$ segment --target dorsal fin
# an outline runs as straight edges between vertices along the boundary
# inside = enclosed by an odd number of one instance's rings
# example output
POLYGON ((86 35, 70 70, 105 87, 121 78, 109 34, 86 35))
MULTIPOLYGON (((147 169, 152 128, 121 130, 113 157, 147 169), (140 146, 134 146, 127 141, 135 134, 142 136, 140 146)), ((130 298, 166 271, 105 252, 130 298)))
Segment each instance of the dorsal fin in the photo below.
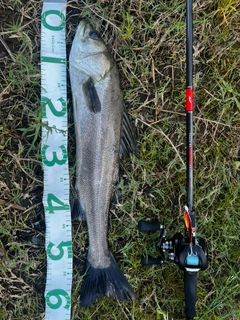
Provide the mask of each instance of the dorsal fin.
POLYGON ((121 138, 120 147, 120 157, 121 159, 122 155, 127 156, 129 156, 130 153, 138 153, 138 151, 136 141, 136 136, 135 131, 132 125, 130 120, 126 109, 124 105, 123 121, 122 126, 121 138))

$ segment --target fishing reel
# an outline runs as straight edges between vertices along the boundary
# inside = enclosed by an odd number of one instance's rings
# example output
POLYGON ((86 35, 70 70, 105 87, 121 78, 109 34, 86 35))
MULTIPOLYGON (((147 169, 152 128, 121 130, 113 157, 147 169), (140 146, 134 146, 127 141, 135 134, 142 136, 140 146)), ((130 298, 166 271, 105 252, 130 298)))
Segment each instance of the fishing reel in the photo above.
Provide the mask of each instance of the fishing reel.
POLYGON ((184 237, 181 233, 177 233, 170 239, 166 239, 167 234, 165 226, 160 224, 159 222, 148 222, 143 220, 139 221, 138 226, 139 231, 143 232, 160 231, 159 240, 157 244, 159 248, 160 254, 159 258, 146 257, 141 260, 142 265, 151 265, 156 264, 161 265, 164 261, 167 258, 179 266, 180 269, 184 271, 184 284, 185 306, 185 313, 188 320, 193 320, 196 315, 196 310, 195 308, 197 296, 197 275, 198 271, 207 269, 208 260, 207 245, 204 238, 193 236, 191 222, 185 219, 186 232, 184 237))
POLYGON ((167 258, 177 264, 181 270, 185 270, 189 272, 197 272, 200 270, 205 270, 207 267, 207 247, 205 239, 198 237, 194 239, 192 244, 190 244, 189 236, 184 236, 180 233, 176 233, 171 239, 166 239, 167 233, 165 226, 160 224, 159 222, 150 222, 142 220, 138 222, 138 230, 141 232, 160 231, 159 241, 158 241, 157 245, 159 248, 160 254, 159 258, 151 258, 153 257, 142 258, 141 261, 142 265, 151 265, 156 264, 161 265, 167 258))

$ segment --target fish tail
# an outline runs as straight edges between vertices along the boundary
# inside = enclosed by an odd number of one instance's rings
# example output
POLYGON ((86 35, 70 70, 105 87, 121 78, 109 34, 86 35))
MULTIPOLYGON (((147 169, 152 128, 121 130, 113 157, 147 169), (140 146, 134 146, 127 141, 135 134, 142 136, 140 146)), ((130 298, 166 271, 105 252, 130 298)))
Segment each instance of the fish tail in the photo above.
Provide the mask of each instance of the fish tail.
POLYGON ((116 263, 112 255, 111 255, 110 259, 111 261, 110 266, 106 268, 95 268, 91 266, 89 262, 87 262, 87 272, 84 277, 80 292, 80 304, 84 307, 88 307, 94 303, 100 296, 104 296, 112 297, 118 300, 124 301, 135 300, 136 298, 135 294, 132 288, 116 263))

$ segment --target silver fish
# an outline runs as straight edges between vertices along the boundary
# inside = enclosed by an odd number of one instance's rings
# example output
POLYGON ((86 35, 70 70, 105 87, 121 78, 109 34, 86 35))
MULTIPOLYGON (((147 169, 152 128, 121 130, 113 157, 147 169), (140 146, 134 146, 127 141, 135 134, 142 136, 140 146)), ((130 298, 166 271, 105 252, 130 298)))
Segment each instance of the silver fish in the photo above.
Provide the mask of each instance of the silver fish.
POLYGON ((102 295, 110 296, 120 300, 126 301, 130 299, 135 300, 135 295, 127 280, 117 265, 108 247, 107 238, 108 214, 113 192, 113 188, 118 179, 119 163, 119 156, 130 151, 136 152, 134 135, 129 121, 124 109, 123 100, 117 67, 104 42, 88 21, 82 19, 76 31, 70 54, 69 67, 73 102, 76 142, 76 182, 75 187, 77 198, 72 205, 72 215, 86 218, 88 229, 89 245, 87 259, 87 267, 80 293, 80 302, 82 306, 90 306, 96 299, 102 295))

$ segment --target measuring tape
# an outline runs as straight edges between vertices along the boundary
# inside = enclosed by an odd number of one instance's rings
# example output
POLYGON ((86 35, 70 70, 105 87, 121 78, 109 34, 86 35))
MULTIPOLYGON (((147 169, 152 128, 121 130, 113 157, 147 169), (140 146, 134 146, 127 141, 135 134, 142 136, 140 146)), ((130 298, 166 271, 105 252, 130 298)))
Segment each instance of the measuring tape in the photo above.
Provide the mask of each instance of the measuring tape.
POLYGON ((69 320, 71 315, 71 297, 72 275, 72 247, 71 218, 69 202, 69 181, 68 162, 67 141, 68 137, 67 106, 66 79, 66 54, 65 35, 66 13, 66 1, 57 0, 43 1, 41 21, 41 89, 42 123, 42 158, 44 174, 44 186, 43 203, 45 212, 46 230, 47 276, 45 292, 45 320, 69 320))

